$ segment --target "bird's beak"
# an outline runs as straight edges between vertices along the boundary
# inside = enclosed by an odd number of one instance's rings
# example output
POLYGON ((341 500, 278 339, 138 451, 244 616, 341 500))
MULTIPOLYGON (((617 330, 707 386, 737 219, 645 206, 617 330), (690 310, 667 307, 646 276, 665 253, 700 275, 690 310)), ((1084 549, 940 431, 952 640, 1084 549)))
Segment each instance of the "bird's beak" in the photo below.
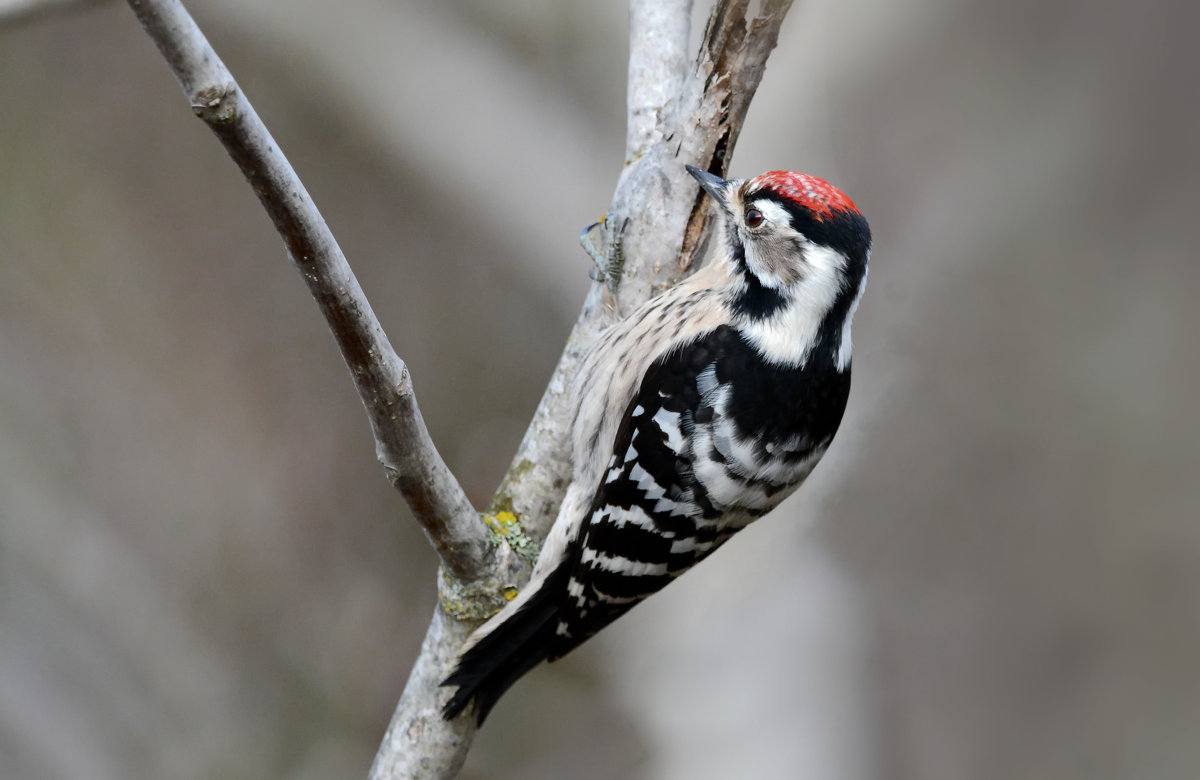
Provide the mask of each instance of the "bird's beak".
POLYGON ((702 188, 724 209, 727 204, 727 194, 729 182, 715 175, 691 165, 685 165, 686 169, 691 176, 697 180, 702 188))

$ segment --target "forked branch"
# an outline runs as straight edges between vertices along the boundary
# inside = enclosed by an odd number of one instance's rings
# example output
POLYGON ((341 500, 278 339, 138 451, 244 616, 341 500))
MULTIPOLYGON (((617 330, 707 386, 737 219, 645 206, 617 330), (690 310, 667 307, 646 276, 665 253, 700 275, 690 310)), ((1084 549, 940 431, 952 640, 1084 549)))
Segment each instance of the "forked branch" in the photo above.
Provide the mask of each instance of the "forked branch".
MULTIPOLYGON (((472 717, 443 721, 440 712, 444 694, 439 688, 466 633, 483 617, 479 608, 499 583, 518 587, 529 572, 516 563, 521 557, 503 545, 497 556, 490 535, 432 444, 417 407, 407 369, 391 347, 345 259, 305 189, 237 85, 178 0, 128 0, 172 68, 196 114, 217 134, 260 198, 334 334, 371 422, 380 461, 424 528, 443 563, 442 604, 436 608, 422 648, 371 771, 371 778, 437 778, 457 775, 476 731, 472 717)), ((540 542, 548 530, 570 478, 567 389, 587 346, 605 324, 691 272, 703 248, 706 218, 697 189, 684 170, 685 162, 724 175, 751 100, 791 0, 762 0, 758 15, 749 16, 749 0, 718 0, 705 29, 698 55, 690 64, 686 53, 692 0, 631 0, 627 159, 603 225, 606 283, 593 285, 553 377, 489 512, 503 518, 507 537, 540 542)))

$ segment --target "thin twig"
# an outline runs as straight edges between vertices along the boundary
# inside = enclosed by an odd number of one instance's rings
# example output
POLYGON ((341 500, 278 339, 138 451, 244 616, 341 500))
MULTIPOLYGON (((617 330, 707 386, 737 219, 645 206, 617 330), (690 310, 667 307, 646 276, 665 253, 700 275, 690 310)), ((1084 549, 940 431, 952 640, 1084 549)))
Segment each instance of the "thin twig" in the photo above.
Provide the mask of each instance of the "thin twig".
POLYGON ((493 556, 489 533, 434 446, 419 411, 407 367, 395 353, 337 243, 306 190, 247 99, 186 10, 177 0, 129 0, 130 6, 167 61, 196 113, 216 134, 248 180, 284 240, 289 255, 304 278, 334 336, 366 410, 376 441, 377 455, 391 483, 402 493, 451 576, 473 582, 489 573, 493 556))

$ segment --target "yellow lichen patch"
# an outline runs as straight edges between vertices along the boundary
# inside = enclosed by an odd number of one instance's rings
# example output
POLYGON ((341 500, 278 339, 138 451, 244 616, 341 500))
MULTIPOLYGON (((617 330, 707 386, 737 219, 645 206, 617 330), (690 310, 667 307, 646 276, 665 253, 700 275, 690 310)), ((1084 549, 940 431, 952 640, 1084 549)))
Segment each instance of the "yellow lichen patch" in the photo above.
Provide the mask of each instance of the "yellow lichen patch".
POLYGON ((539 550, 538 545, 525 535, 518 518, 512 511, 503 510, 492 514, 483 514, 482 518, 493 534, 493 543, 498 545, 502 543, 506 544, 514 551, 532 564, 536 561, 539 550))
POLYGON ((506 586, 503 591, 504 598, 508 601, 515 599, 519 592, 517 587, 513 586, 506 586))
POLYGON ((514 513, 510 511, 501 511, 496 514, 495 519, 499 526, 501 532, 507 535, 510 530, 518 526, 518 520, 514 513))
POLYGON ((494 534, 506 537, 513 531, 519 532, 519 523, 514 513, 510 511, 501 511, 494 514, 484 514, 483 519, 485 523, 494 534))

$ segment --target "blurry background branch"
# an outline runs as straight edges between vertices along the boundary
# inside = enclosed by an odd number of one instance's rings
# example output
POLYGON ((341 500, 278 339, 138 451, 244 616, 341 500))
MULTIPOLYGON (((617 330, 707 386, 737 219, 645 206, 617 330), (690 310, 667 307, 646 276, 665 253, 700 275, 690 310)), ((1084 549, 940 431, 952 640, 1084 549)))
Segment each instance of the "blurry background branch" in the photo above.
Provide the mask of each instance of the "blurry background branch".
POLYGON ((112 2, 112 0, 0 0, 0 25, 16 24, 30 21, 45 15, 70 12, 87 7, 112 2))
POLYGON ((283 238, 290 257, 305 280, 335 338, 368 415, 376 442, 376 453, 390 481, 405 498, 448 571, 459 580, 479 579, 490 559, 490 540, 465 494, 435 448, 420 413, 407 367, 394 351, 341 250, 305 188, 252 107, 179 0, 130 0, 130 5, 172 69, 196 115, 213 130, 242 171, 283 238))

